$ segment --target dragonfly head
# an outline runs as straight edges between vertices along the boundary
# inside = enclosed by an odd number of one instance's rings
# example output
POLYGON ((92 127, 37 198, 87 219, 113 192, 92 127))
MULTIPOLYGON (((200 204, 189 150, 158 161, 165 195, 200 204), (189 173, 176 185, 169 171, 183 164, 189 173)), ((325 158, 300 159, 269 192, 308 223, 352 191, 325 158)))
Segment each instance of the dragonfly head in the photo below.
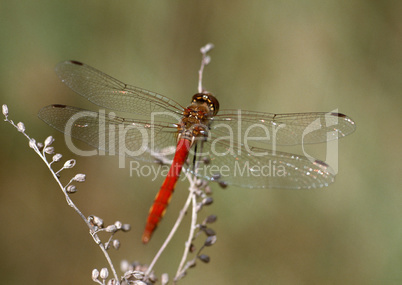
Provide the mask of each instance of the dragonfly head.
POLYGON ((218 113, 219 109, 219 103, 218 101, 212 94, 208 93, 196 93, 192 98, 192 103, 196 103, 201 104, 206 103, 210 111, 214 115, 216 115, 218 113))

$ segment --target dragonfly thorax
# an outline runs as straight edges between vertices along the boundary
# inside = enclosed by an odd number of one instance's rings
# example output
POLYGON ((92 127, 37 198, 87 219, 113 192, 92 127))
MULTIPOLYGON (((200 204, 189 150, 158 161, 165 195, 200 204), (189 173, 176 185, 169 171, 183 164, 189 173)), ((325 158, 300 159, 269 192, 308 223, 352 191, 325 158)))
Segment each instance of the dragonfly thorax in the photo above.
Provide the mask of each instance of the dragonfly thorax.
POLYGON ((178 125, 179 138, 185 138, 193 141, 198 138, 204 138, 208 136, 209 127, 211 119, 217 113, 219 108, 219 104, 215 97, 210 94, 206 94, 198 93, 193 96, 192 102, 188 107, 184 109, 183 113, 183 117, 178 125))

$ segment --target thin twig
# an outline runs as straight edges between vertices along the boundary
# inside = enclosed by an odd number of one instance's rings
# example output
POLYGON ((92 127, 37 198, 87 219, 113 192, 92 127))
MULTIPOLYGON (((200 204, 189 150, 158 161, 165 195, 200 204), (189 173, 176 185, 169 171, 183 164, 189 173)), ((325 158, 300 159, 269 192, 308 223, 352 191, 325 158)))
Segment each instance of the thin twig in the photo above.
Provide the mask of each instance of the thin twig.
POLYGON ((174 280, 177 281, 182 274, 182 270, 186 260, 189 252, 190 252, 190 247, 193 239, 194 233, 196 229, 197 217, 196 197, 195 190, 197 190, 192 187, 191 186, 189 198, 191 198, 192 204, 192 217, 189 235, 187 240, 185 244, 184 252, 174 280))
POLYGON ((208 44, 201 48, 200 51, 202 55, 201 65, 198 74, 199 72, 198 89, 198 93, 203 93, 204 91, 204 89, 202 85, 202 81, 204 68, 210 62, 210 58, 207 54, 210 50, 214 48, 214 46, 212 43, 208 43, 208 44))
POLYGON ((95 232, 92 226, 88 220, 73 202, 70 198, 66 190, 68 185, 72 182, 72 180, 64 187, 59 179, 57 175, 63 168, 59 171, 57 173, 52 169, 51 164, 53 163, 49 163, 46 158, 45 147, 42 152, 41 152, 36 144, 35 140, 29 137, 25 132, 25 127, 21 128, 20 122, 17 126, 12 120, 8 120, 8 113, 5 117, 4 121, 6 121, 16 128, 19 131, 28 139, 30 143, 30 147, 35 151, 44 162, 52 174, 53 177, 56 181, 65 196, 67 202, 69 206, 73 208, 75 211, 82 219, 86 224, 90 230, 91 235, 102 251, 109 265, 109 266, 113 273, 114 277, 117 282, 116 284, 120 284, 118 276, 110 257, 106 250, 104 246, 100 241, 100 239, 95 232))

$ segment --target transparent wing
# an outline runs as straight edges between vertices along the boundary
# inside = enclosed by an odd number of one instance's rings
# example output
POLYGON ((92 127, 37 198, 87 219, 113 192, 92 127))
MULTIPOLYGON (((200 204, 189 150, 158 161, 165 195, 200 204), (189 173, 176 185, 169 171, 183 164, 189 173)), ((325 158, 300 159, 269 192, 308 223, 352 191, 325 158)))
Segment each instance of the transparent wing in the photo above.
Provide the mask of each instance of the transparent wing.
MULTIPOLYGON (((209 162, 200 165, 197 175, 206 179, 221 181, 228 184, 251 188, 288 188, 292 189, 309 188, 316 188, 326 186, 334 181, 334 174, 331 168, 323 162, 318 160, 312 161, 305 157, 282 152, 275 153, 266 149, 253 147, 247 150, 243 145, 232 144, 228 141, 211 133, 209 140, 203 143, 202 154, 197 154, 198 159, 209 162)), ((50 105, 40 110, 39 117, 51 126, 64 133, 85 142, 90 145, 113 154, 124 155, 137 160, 152 162, 157 162, 164 159, 172 159, 175 152, 177 128, 175 124, 169 124, 162 122, 151 124, 147 121, 134 120, 118 117, 109 117, 100 113, 63 105, 50 105)), ((192 164, 183 167, 189 171, 193 171, 192 164)))
POLYGON ((66 61, 58 64, 55 69, 56 73, 65 84, 80 95, 97 105, 114 110, 142 115, 149 115, 153 112, 168 112, 180 115, 184 108, 176 102, 162 95, 143 89, 126 84, 94 68, 80 62, 74 61, 66 61))
POLYGON ((340 138, 350 134, 355 130, 355 122, 349 117, 340 113, 328 113, 322 112, 300 113, 278 114, 238 110, 222 110, 213 118, 213 122, 211 126, 211 131, 215 136, 228 137, 233 136, 234 140, 244 143, 246 137, 249 138, 257 137, 266 139, 258 140, 249 140, 249 144, 273 144, 274 141, 277 145, 293 145, 305 143, 316 143, 328 141, 340 138))
POLYGON ((132 158, 138 160, 150 162, 157 162, 159 157, 163 156, 168 159, 172 158, 175 152, 177 127, 175 125, 162 122, 156 122, 150 125, 148 121, 134 120, 118 117, 111 118, 107 115, 78 108, 62 105, 50 105, 41 109, 38 115, 45 122, 56 129, 72 137, 80 140, 92 146, 111 154, 124 155, 132 158))
MULTIPOLYGON (((247 150, 242 146, 237 147, 224 140, 215 140, 213 136, 212 139, 203 143, 203 147, 202 154, 197 154, 200 160, 205 163, 200 163, 196 175, 214 181, 220 181, 229 185, 234 185, 249 188, 280 188, 297 189, 318 188, 327 186, 334 181, 335 173, 326 163, 319 160, 310 160, 306 157, 298 155, 282 152, 273 152, 267 149, 258 148, 254 148, 247 150)), ((192 167, 187 167, 187 170, 193 172, 192 167)))

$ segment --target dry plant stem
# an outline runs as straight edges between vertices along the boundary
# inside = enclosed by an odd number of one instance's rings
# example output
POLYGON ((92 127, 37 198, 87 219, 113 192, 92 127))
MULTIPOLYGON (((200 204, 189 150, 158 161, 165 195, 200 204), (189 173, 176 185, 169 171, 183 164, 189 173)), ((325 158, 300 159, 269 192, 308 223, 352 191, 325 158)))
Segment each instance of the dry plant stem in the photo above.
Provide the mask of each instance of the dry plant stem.
MULTIPOLYGON (((192 201, 192 218, 190 227, 190 231, 188 239, 185 245, 183 256, 177 271, 174 281, 178 281, 182 276, 187 269, 188 268, 183 268, 187 259, 188 254, 190 250, 191 243, 194 237, 194 234, 197 228, 197 207, 195 190, 197 190, 195 187, 197 179, 197 174, 199 167, 199 161, 197 161, 195 165, 195 173, 194 177, 193 182, 190 186, 192 190, 191 189, 190 194, 192 201)), ((203 145, 201 142, 201 147, 200 151, 202 154, 203 145)))
POLYGON ((190 188, 190 194, 189 198, 191 198, 192 204, 192 217, 189 235, 187 241, 185 245, 183 256, 177 271, 174 281, 177 281, 181 276, 184 272, 183 271, 183 267, 186 261, 188 253, 190 252, 190 249, 191 243, 193 239, 195 231, 197 228, 196 224, 198 215, 197 216, 196 197, 195 190, 196 190, 193 185, 190 188))
POLYGON ((199 72, 198 89, 198 93, 203 93, 204 91, 204 89, 202 85, 203 71, 205 66, 209 63, 210 59, 207 55, 207 54, 214 46, 213 44, 209 43, 200 49, 202 56, 201 64, 198 74, 199 72))
MULTIPOLYGON (((47 166, 64 194, 68 205, 73 208, 76 212, 82 219, 87 225, 90 230, 90 233, 94 240, 98 245, 102 251, 113 273, 114 277, 119 285, 118 279, 119 281, 116 271, 110 258, 104 246, 101 242, 100 239, 87 219, 77 207, 70 198, 66 190, 67 186, 74 180, 71 180, 64 188, 63 186, 58 178, 56 173, 61 171, 55 172, 54 171, 51 166, 52 162, 50 164, 46 158, 45 148, 44 147, 42 153, 34 142, 30 144, 30 145, 33 150, 38 154, 47 166)), ((19 130, 17 126, 13 121, 8 119, 7 115, 4 120, 8 122, 13 126, 19 130)), ((33 141, 23 130, 22 134, 31 142, 33 141)))
POLYGON ((153 267, 159 258, 162 253, 166 248, 168 244, 171 240, 176 232, 183 219, 192 200, 192 197, 195 196, 193 188, 195 184, 195 180, 193 179, 192 178, 190 174, 186 172, 186 176, 190 183, 189 195, 174 225, 166 239, 157 253, 148 268, 145 274, 147 277, 151 272, 153 268, 153 267))
POLYGON ((201 65, 199 72, 199 77, 198 92, 201 93, 204 91, 202 86, 202 82, 203 72, 205 64, 204 63, 204 59, 205 55, 203 54, 201 65))

